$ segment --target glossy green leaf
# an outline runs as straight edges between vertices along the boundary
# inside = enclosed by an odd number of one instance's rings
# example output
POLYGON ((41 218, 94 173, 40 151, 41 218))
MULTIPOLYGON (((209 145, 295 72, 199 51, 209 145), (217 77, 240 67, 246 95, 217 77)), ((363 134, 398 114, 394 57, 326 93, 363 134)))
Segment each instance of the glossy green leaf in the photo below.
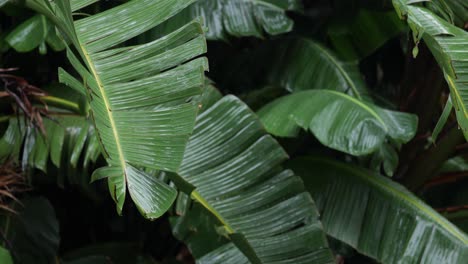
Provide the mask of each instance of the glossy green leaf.
POLYGON ((395 8, 400 17, 405 18, 413 31, 417 41, 421 37, 423 38, 442 69, 446 80, 450 89, 452 102, 455 108, 458 122, 466 138, 468 138, 468 70, 468 49, 465 48, 468 44, 468 33, 465 31, 445 21, 427 9, 418 5, 415 1, 401 0, 392 0, 395 8))
POLYGON ((279 47, 275 51, 277 59, 273 63, 273 68, 269 74, 269 79, 270 83, 281 86, 289 91, 294 92, 315 89, 327 89, 341 91, 360 99, 366 99, 367 95, 367 90, 356 63, 352 62, 342 62, 329 50, 322 45, 309 39, 301 38, 296 39, 289 39, 275 43, 279 47))
POLYGON ((399 143, 406 143, 415 135, 417 124, 417 117, 413 115, 384 109, 369 103, 365 103, 345 94, 329 90, 310 90, 291 94, 280 98, 263 107, 258 113, 268 132, 278 136, 289 137, 296 136, 301 128, 310 131, 323 144, 329 147, 354 155, 363 155, 371 153, 381 146, 387 136, 399 143))
POLYGON ((15 28, 5 37, 5 41, 18 52, 28 52, 33 50, 41 45, 45 45, 46 41, 53 50, 58 51, 62 50, 66 47, 63 42, 57 35, 54 27, 52 23, 43 15, 38 15, 33 16, 29 19, 25 21, 15 28))
POLYGON ((429 264, 452 263, 464 263, 468 257, 468 236, 402 186, 392 181, 387 178, 361 168, 326 159, 313 157, 306 157, 295 160, 290 164, 302 177, 317 203, 325 229, 329 235, 350 244, 362 253, 372 257, 383 263, 425 263, 429 264))
POLYGON ((207 38, 212 40, 227 39, 228 36, 241 37, 249 36, 262 37, 265 33, 271 35, 276 35, 291 31, 293 27, 293 20, 287 16, 286 11, 291 10, 301 10, 301 3, 297 0, 247 0, 243 1, 231 0, 199 0, 182 12, 174 19, 169 21, 165 26, 166 29, 173 29, 187 22, 191 19, 198 17, 202 17, 207 29, 207 38))
POLYGON ((304 192, 301 180, 290 170, 282 170, 279 166, 287 157, 286 153, 272 137, 266 134, 254 113, 235 96, 226 96, 199 115, 194 132, 189 142, 179 174, 197 189, 191 193, 192 198, 203 206, 216 217, 222 226, 217 230, 230 238, 232 242, 222 245, 198 259, 198 263, 246 263, 250 262, 273 263, 333 263, 313 202, 308 193, 304 192))
MULTIPOLYGON (((162 37, 144 44, 127 47, 119 45, 164 22, 192 3, 194 0, 165 0, 156 2, 151 0, 133 0, 97 14, 73 21, 69 1, 51 3, 50 7, 44 0, 40 4, 40 8, 55 18, 57 24, 72 42, 81 58, 69 49, 67 53, 69 60, 83 81, 67 78, 67 82, 77 90, 78 83, 85 85, 96 131, 109 167, 100 171, 101 177, 103 173, 108 172, 110 192, 116 202, 118 212, 121 213, 127 187, 134 202, 146 217, 155 218, 163 214, 170 206, 176 197, 175 188, 163 186, 140 168, 149 168, 176 171, 180 165, 188 138, 193 128, 198 107, 197 102, 190 102, 192 97, 201 94, 204 86, 204 71, 208 69, 207 59, 198 56, 206 52, 206 46, 203 29, 198 21, 193 21, 162 37), (152 190, 146 183, 156 188, 152 190)), ((84 5, 93 1, 83 1, 84 5)))
POLYGON ((13 47, 16 51, 21 52, 28 52, 36 48, 45 41, 45 38, 47 33, 48 27, 45 16, 41 15, 35 15, 17 27, 10 33, 9 33, 5 39, 8 44, 13 47))

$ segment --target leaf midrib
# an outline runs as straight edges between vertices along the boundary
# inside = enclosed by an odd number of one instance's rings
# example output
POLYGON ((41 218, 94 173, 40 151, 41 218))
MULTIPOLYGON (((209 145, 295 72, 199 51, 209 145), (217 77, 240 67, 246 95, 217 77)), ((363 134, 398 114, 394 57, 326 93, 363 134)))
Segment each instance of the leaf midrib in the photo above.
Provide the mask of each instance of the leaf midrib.
POLYGON ((98 75, 93 62, 90 57, 88 52, 80 40, 79 45, 87 64, 90 68, 91 72, 95 79, 105 105, 107 114, 110 121, 111 128, 115 139, 117 150, 119 155, 119 159, 124 176, 126 175, 125 169, 126 165, 122 148, 120 143, 120 139, 118 133, 114 119, 112 111, 110 111, 111 107, 107 96, 105 91, 103 83, 98 75))
POLYGON ((421 202, 405 194, 405 193, 395 189, 388 185, 384 182, 379 180, 378 177, 369 177, 357 169, 352 169, 340 163, 317 157, 313 157, 312 160, 327 163, 331 165, 350 172, 352 174, 357 176, 365 181, 370 183, 387 191, 391 193, 395 196, 407 202, 411 205, 422 211, 427 216, 438 224, 462 242, 468 245, 468 239, 462 235, 455 229, 449 225, 441 219, 442 216, 435 214, 429 210, 427 206, 421 205, 421 202))
POLYGON ((223 224, 229 234, 233 234, 234 232, 234 230, 220 214, 217 210, 210 205, 206 199, 202 197, 200 193, 198 191, 194 190, 191 195, 193 199, 197 201, 210 212, 223 224))
POLYGON ((355 94, 358 99, 361 100, 362 100, 362 98, 356 87, 354 83, 348 75, 348 73, 343 69, 341 64, 330 54, 323 48, 319 45, 311 41, 311 43, 329 59, 336 67, 345 79, 350 86, 350 87, 355 94))
POLYGON ((371 108, 362 102, 354 98, 343 93, 331 90, 323 90, 323 91, 331 93, 337 95, 350 101, 356 104, 368 112, 378 120, 385 129, 387 131, 388 131, 388 127, 387 126, 380 116, 371 108))

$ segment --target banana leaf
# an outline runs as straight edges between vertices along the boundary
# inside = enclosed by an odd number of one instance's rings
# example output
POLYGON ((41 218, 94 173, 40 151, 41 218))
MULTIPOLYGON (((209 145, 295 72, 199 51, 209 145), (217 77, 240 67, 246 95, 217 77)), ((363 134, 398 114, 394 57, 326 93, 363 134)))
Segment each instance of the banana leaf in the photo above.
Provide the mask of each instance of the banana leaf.
POLYGON ((402 186, 382 176, 359 167, 327 159, 315 157, 300 157, 289 164, 302 178, 317 203, 325 229, 327 234, 352 246, 362 253, 371 257, 383 263, 423 263, 432 264, 449 263, 458 264, 465 263, 468 256, 468 236, 402 186))
POLYGON ((406 143, 415 135, 417 126, 417 117, 413 115, 384 109, 372 104, 360 101, 346 94, 330 90, 311 90, 294 93, 280 98, 264 106, 258 113, 267 131, 277 136, 290 137, 296 136, 301 128, 311 131, 318 140, 326 146, 357 156, 369 154, 375 151, 385 142, 386 136, 399 143, 406 143))
MULTIPOLYGON (((202 206, 218 220, 202 228, 190 236, 185 237, 191 245, 206 234, 201 232, 211 227, 211 237, 218 238, 212 233, 216 230, 231 240, 223 243, 221 238, 218 247, 205 254, 199 253, 204 251, 199 244, 195 250, 198 263, 334 263, 327 243, 313 201, 308 193, 304 191, 301 180, 291 171, 281 169, 280 165, 288 156, 274 139, 265 132, 256 116, 247 106, 234 96, 225 96, 199 115, 194 132, 190 139, 179 174, 181 178, 193 187, 189 193, 196 203, 202 206)), ((180 234, 186 234, 181 227, 184 221, 191 225, 197 225, 196 219, 175 220, 180 234)), ((188 215, 196 215, 201 213, 188 211, 188 215)))
MULTIPOLYGON (((417 44, 422 37, 442 69, 446 80, 450 89, 451 99, 456 111, 458 123, 467 139, 468 139, 468 74, 468 51, 466 47, 468 44, 468 33, 465 31, 451 24, 420 5, 423 1, 393 0, 394 6, 399 16, 407 21, 413 32, 414 38, 417 44)), ((417 55, 417 45, 413 53, 417 55)))
MULTIPOLYGON (((73 79, 69 73, 67 81, 73 80, 72 85, 83 84, 91 110, 91 114, 102 151, 109 165, 95 171, 93 180, 107 178, 110 193, 116 204, 117 210, 121 214, 128 187, 130 196, 142 214, 149 219, 157 218, 167 211, 176 197, 176 190, 158 179, 144 172, 143 168, 176 171, 180 165, 188 138, 193 129, 198 106, 191 98, 202 93, 204 82, 204 73, 208 68, 207 59, 198 56, 207 51, 203 30, 199 21, 193 21, 161 38, 142 44, 127 47, 124 43, 164 22, 192 3, 192 0, 133 0, 96 14, 74 21, 71 11, 72 7, 69 1, 28 0, 26 4, 50 18, 73 46, 75 50, 68 48, 67 55, 75 70, 79 73, 81 80, 73 79)), ((73 1, 74 6, 83 7, 94 2, 89 0, 73 1)))

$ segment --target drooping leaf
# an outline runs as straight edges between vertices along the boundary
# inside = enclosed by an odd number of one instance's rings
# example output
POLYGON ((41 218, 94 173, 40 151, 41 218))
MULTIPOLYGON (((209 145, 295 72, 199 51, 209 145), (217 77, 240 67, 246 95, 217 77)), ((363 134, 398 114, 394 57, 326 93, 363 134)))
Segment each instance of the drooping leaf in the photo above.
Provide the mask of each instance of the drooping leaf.
POLYGON ((363 155, 371 153, 381 146, 387 136, 399 143, 406 143, 415 135, 417 124, 417 117, 410 114, 383 109, 372 104, 363 102, 345 94, 329 90, 310 90, 291 94, 280 98, 263 107, 258 113, 267 131, 277 136, 291 137, 296 136, 301 128, 311 131, 320 142, 329 147, 354 155, 363 155))
POLYGON ((287 16, 286 11, 293 10, 297 11, 301 9, 301 2, 297 0, 245 0, 241 1, 235 0, 199 0, 179 14, 175 19, 171 20, 165 25, 166 29, 173 29, 178 27, 197 17, 202 17, 207 29, 207 38, 213 40, 226 40, 228 36, 241 37, 249 36, 262 37, 265 33, 271 35, 276 35, 291 31, 293 27, 293 20, 287 16))
POLYGON ((455 108, 458 122, 466 138, 468 138, 468 70, 468 49, 465 48, 468 44, 468 33, 444 20, 427 9, 417 4, 422 1, 396 0, 392 0, 395 8, 400 17, 405 18, 413 31, 416 41, 422 38, 430 49, 443 71, 446 80, 450 89, 452 102, 455 108))
POLYGON ((102 149, 110 167, 97 170, 95 178, 108 178, 109 191, 116 203, 118 212, 121 212, 128 187, 132 198, 144 216, 151 219, 159 217, 170 207, 176 196, 176 190, 141 170, 141 167, 171 171, 177 170, 182 160, 186 142, 193 128, 198 107, 196 102, 189 102, 191 97, 201 94, 204 83, 204 72, 208 67, 206 58, 197 58, 206 51, 206 45, 201 24, 197 21, 193 21, 165 36, 147 43, 128 47, 119 45, 164 22, 192 3, 194 0, 133 0, 97 14, 73 21, 69 1, 50 2, 42 0, 32 6, 58 21, 56 26, 60 28, 75 47, 83 62, 70 48, 67 52, 69 60, 81 77, 81 81, 74 79, 73 84, 85 84, 92 116, 102 149))
POLYGON ((325 229, 329 235, 350 244, 363 254, 370 256, 383 263, 460 263, 464 263, 468 256, 468 237, 464 233, 402 186, 388 179, 377 174, 358 167, 326 159, 313 157, 304 157, 294 161, 290 164, 302 177, 308 189, 312 194, 317 203, 325 229))
POLYGON ((223 245, 198 259, 199 263, 273 263, 333 263, 313 202, 308 193, 304 192, 302 182, 291 170, 282 170, 279 166, 287 157, 286 153, 272 137, 266 134, 254 113, 244 104, 233 96, 226 96, 199 115, 194 132, 189 142, 179 174, 185 180, 196 188, 191 194, 192 198, 203 206, 216 217, 222 226, 223 233, 233 241, 223 245))
POLYGON ((328 29, 328 34, 335 50, 344 58, 348 60, 359 60, 371 54, 389 40, 404 30, 404 25, 392 11, 373 11, 362 9, 351 19, 340 19, 332 24, 328 29))
POLYGON ((328 89, 341 91, 360 99, 366 98, 367 94, 367 90, 356 63, 352 62, 342 62, 329 50, 320 44, 308 39, 302 38, 285 40, 277 43, 277 49, 275 51, 277 59, 273 63, 273 68, 269 74, 270 83, 279 85, 292 92, 315 89, 328 89))
POLYGON ((431 141, 435 143, 438 137, 438 136, 442 130, 446 123, 448 119, 453 108, 453 105, 450 97, 448 99, 445 106, 443 111, 433 131, 431 137, 431 141))

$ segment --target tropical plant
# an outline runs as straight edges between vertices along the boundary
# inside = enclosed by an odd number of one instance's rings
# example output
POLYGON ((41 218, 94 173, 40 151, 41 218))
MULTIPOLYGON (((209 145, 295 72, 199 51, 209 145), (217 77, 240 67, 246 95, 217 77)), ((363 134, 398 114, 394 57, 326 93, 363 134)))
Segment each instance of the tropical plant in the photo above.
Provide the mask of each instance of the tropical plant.
POLYGON ((0 0, 0 183, 0 263, 420 263, 465 263, 468 258, 468 167, 466 141, 468 137, 468 4, 461 0, 325 1, 291 0, 129 0, 109 1, 87 0, 0 0))

